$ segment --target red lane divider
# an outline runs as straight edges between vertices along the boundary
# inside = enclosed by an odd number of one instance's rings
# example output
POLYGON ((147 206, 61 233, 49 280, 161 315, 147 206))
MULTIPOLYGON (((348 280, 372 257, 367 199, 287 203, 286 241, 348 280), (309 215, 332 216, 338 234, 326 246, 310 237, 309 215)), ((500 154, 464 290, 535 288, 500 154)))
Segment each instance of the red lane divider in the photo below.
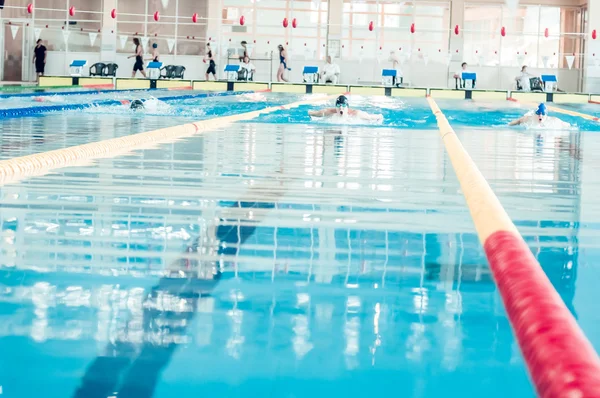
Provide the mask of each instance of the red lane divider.
POLYGON ((489 236, 484 244, 485 252, 523 355, 540 396, 546 398, 575 398, 600 397, 600 361, 593 347, 585 336, 572 315, 538 263, 527 245, 519 235, 508 231, 498 231, 489 236))
POLYGON ((440 134, 467 203, 480 240, 482 244, 507 314, 524 358, 531 378, 541 398, 600 398, 600 358, 544 272, 491 188, 462 144, 435 101, 430 97, 428 102, 437 120, 440 134))

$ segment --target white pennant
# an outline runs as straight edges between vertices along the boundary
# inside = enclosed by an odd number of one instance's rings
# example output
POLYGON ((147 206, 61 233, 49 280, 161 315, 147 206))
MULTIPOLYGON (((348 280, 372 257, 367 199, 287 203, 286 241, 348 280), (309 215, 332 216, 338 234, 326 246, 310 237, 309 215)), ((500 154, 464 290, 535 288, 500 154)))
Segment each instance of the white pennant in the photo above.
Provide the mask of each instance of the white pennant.
POLYGON ((42 29, 40 28, 34 28, 34 33, 36 42, 38 39, 39 41, 39 39, 41 35, 42 29))
POLYGON ((121 49, 124 49, 127 42, 128 36, 126 35, 121 35, 119 36, 121 47, 121 49))
POLYGON ((594 66, 596 67, 600 66, 600 59, 596 57, 594 57, 593 60, 594 66))
POLYGON ((425 64, 426 65, 428 65, 429 59, 428 55, 425 54, 424 53, 422 57, 425 64))
POLYGON ((485 57, 483 55, 479 55, 478 60, 478 65, 480 66, 484 64, 485 62, 485 57))
POLYGON ((380 63, 383 58, 383 51, 382 49, 378 49, 377 52, 377 62, 380 63))
POLYGON ((305 46, 304 52, 304 56, 306 60, 310 59, 312 56, 312 50, 310 48, 306 47, 305 46))
POLYGON ((548 68, 548 66, 549 56, 542 56, 542 63, 543 61, 544 68, 548 68))
POLYGON ((446 66, 449 66, 452 60, 452 55, 453 54, 449 53, 447 54, 446 54, 445 58, 445 62, 446 66))
POLYGON ((90 45, 93 47, 98 35, 98 33, 96 32, 89 32, 90 45))
POLYGON ((11 31, 13 40, 15 40, 19 29, 19 26, 15 25, 11 25, 11 31))
POLYGON ((142 37, 141 38, 141 43, 144 50, 146 51, 148 47, 148 44, 149 38, 145 36, 144 36, 142 37))
POLYGON ((254 45, 252 44, 247 44, 246 47, 246 51, 247 49, 248 56, 252 56, 253 55, 254 45))
POLYGON ((161 0, 161 2, 163 9, 166 9, 168 6, 169 0, 161 0))
POLYGON ((517 55, 517 60, 518 66, 522 66, 523 65, 524 57, 523 55, 517 55))
POLYGON ((573 64, 574 62, 575 56, 571 55, 567 55, 569 56, 565 56, 568 66, 569 70, 572 69, 573 64))
POLYGON ((170 53, 172 52, 175 44, 175 39, 171 38, 170 37, 167 41, 169 52, 170 53))
POLYGON ((62 32, 64 41, 66 42, 64 43, 67 43, 70 35, 70 31, 66 30, 63 30, 62 32))

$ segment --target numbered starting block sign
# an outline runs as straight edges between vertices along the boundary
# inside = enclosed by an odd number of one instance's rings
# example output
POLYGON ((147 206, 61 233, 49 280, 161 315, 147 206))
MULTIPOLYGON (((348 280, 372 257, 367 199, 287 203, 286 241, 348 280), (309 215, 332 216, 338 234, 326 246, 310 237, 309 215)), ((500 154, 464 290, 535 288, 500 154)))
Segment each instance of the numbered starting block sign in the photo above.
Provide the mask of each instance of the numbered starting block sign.
POLYGON ((397 71, 393 69, 383 69, 382 72, 382 85, 388 87, 394 86, 397 74, 397 71))
POLYGON ((552 92, 556 90, 557 84, 557 80, 556 75, 542 75, 541 77, 544 87, 544 91, 547 92, 552 92))
POLYGON ((476 78, 476 73, 464 72, 463 72, 461 76, 462 80, 462 88, 467 89, 473 89, 475 88, 476 78))
POLYGON ((160 77, 160 68, 161 70, 163 64, 160 62, 150 62, 147 67, 148 71, 148 77, 151 79, 159 79, 160 77))
POLYGON ((225 66, 224 71, 226 73, 226 77, 227 81, 237 81, 238 79, 238 75, 240 70, 240 66, 238 65, 232 65, 230 64, 225 66))
POLYGON ((303 70, 303 79, 305 83, 309 83, 310 84, 319 82, 319 68, 316 66, 305 66, 303 70))
POLYGON ((82 76, 84 66, 87 64, 87 60, 73 60, 69 66, 70 70, 70 75, 73 76, 78 76, 76 77, 82 76))

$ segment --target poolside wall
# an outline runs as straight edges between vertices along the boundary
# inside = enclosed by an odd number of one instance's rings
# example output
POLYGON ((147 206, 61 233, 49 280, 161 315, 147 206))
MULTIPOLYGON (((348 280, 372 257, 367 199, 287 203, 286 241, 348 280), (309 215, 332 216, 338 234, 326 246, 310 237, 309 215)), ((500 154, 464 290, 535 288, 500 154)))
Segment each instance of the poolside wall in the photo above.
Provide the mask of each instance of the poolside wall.
MULTIPOLYGON (((460 68, 460 62, 452 62, 449 67, 445 63, 429 60, 426 66, 421 58, 411 62, 407 62, 403 67, 406 82, 413 86, 422 87, 454 87, 454 80, 452 76, 456 70, 460 68)), ((377 83, 381 81, 381 69, 390 67, 389 62, 385 61, 380 62, 376 59, 364 59, 362 62, 358 60, 336 60, 341 69, 341 84, 358 84, 366 82, 377 83)), ((473 66, 471 69, 478 74, 477 87, 483 89, 502 89, 507 90, 514 89, 514 78, 518 73, 518 67, 505 67, 473 66)), ((163 55, 163 62, 167 64, 178 64, 186 67, 185 78, 193 80, 204 79, 207 65, 202 62, 202 56, 181 56, 163 55)), ((539 74, 557 74, 561 90, 569 92, 576 92, 580 70, 561 69, 557 70, 531 68, 529 72, 539 74)), ((64 53, 50 51, 48 57, 48 63, 46 69, 46 74, 52 76, 63 75, 68 72, 64 59, 64 53)), ((323 61, 292 57, 291 62, 292 69, 290 73, 291 81, 298 82, 302 81, 301 71, 305 65, 323 65, 323 61)), ((130 77, 133 64, 133 60, 127 58, 127 54, 117 53, 115 61, 119 66, 117 77, 130 77)), ((100 61, 100 53, 71 53, 72 59, 86 59, 89 65, 100 61)), ((257 70, 257 81, 269 81, 270 69, 268 62, 256 65, 264 70, 257 70)), ((218 67, 219 78, 224 78, 222 67, 218 67)), ((224 65, 226 60, 221 58, 218 65, 224 65)), ((274 62, 273 72, 275 75, 277 66, 274 62)), ((275 79, 274 75, 270 78, 275 79)))

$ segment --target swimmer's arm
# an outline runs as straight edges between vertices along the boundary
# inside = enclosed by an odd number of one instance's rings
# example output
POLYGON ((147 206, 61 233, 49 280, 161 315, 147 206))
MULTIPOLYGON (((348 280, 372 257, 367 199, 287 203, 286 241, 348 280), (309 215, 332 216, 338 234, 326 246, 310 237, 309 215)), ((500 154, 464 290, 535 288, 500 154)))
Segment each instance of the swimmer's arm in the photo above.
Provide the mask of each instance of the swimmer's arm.
POLYGON ((360 118, 364 120, 378 120, 383 119, 383 116, 379 114, 370 114, 366 112, 358 110, 357 110, 355 115, 360 118))
POLYGON ((509 126, 514 126, 522 124, 525 120, 525 117, 521 117, 521 118, 515 120, 509 123, 509 126))
POLYGON ((308 112, 309 116, 316 117, 323 117, 335 114, 338 112, 334 109, 323 109, 325 110, 311 111, 308 112))

